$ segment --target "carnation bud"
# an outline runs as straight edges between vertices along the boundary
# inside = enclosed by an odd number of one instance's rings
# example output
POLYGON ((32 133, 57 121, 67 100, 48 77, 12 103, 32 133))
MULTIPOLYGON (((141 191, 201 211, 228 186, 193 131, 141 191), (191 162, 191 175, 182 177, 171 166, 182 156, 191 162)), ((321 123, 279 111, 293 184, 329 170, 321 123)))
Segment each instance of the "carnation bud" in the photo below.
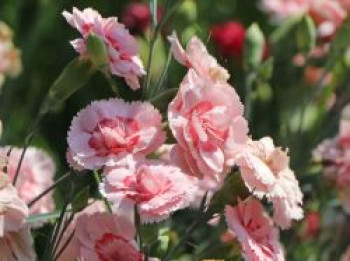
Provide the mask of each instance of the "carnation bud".
POLYGON ((316 30, 315 25, 312 19, 308 16, 304 16, 301 20, 297 27, 296 35, 297 43, 297 44, 299 48, 302 53, 307 54, 315 47, 316 43, 316 30))
POLYGON ((265 40, 264 36, 259 27, 257 24, 252 24, 248 29, 246 33, 244 48, 244 65, 247 70, 249 70, 258 67, 262 60, 265 46, 265 40))
POLYGON ((61 103, 67 99, 75 92, 88 82, 91 77, 96 71, 89 60, 80 58, 76 58, 68 64, 56 80, 51 87, 47 96, 41 109, 40 114, 45 114, 54 109, 61 103))

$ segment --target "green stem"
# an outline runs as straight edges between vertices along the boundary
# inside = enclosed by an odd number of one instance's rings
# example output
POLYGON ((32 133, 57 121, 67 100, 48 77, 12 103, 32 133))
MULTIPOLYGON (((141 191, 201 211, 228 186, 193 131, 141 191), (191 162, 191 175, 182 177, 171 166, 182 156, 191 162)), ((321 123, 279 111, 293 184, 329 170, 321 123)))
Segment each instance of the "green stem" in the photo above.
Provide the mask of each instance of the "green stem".
POLYGON ((119 91, 117 85, 109 73, 104 70, 101 70, 101 71, 110 85, 111 87, 111 88, 118 98, 120 96, 119 91))
POLYGON ((160 33, 161 29, 170 16, 176 9, 176 8, 181 1, 177 1, 171 8, 170 5, 170 0, 167 0, 165 4, 165 9, 164 7, 165 13, 164 15, 158 24, 153 28, 153 31, 150 42, 150 46, 147 63, 146 70, 146 77, 144 82, 143 83, 143 95, 144 99, 148 99, 148 91, 150 84, 151 79, 150 76, 151 69, 154 52, 155 44, 159 33, 160 33))
POLYGON ((25 142, 24 147, 21 154, 20 159, 18 163, 13 181, 13 185, 15 186, 18 180, 19 175, 20 171, 25 155, 25 154, 33 139, 36 133, 37 129, 44 114, 40 111, 38 115, 36 117, 34 121, 29 128, 26 134, 25 142))
POLYGON ((168 261, 172 259, 175 254, 179 251, 182 246, 191 235, 196 229, 196 228, 204 222, 211 218, 213 214, 211 211, 207 211, 198 216, 198 217, 187 229, 180 239, 178 244, 170 250, 163 260, 164 261, 168 261))
POLYGON ((302 127, 304 123, 305 114, 307 105, 317 98, 323 87, 327 76, 332 69, 333 67, 333 62, 328 62, 324 68, 324 69, 321 75, 316 83, 312 88, 312 91, 309 97, 306 98, 303 103, 302 106, 300 114, 299 127, 299 136, 301 136, 302 128, 302 127))
POLYGON ((252 95, 253 85, 255 78, 255 73, 251 72, 250 72, 246 75, 245 80, 245 103, 244 101, 245 107, 245 117, 249 123, 251 115, 252 105, 252 95))
POLYGON ((66 173, 58 179, 57 179, 53 185, 49 187, 38 195, 32 201, 28 203, 28 207, 30 208, 31 207, 39 200, 48 193, 55 188, 68 177, 69 177, 70 173, 69 171, 66 173))
POLYGON ((141 229, 141 225, 140 216, 138 211, 138 207, 136 203, 134 207, 134 212, 135 218, 134 216, 135 222, 136 232, 138 237, 139 247, 141 252, 143 249, 143 245, 141 229))
MULTIPOLYGON (((102 182, 98 172, 97 171, 93 171, 95 180, 97 184, 98 188, 100 186, 101 182, 102 182)), ((110 203, 108 201, 104 196, 103 199, 103 200, 107 209, 109 213, 112 213, 112 209, 110 203)))

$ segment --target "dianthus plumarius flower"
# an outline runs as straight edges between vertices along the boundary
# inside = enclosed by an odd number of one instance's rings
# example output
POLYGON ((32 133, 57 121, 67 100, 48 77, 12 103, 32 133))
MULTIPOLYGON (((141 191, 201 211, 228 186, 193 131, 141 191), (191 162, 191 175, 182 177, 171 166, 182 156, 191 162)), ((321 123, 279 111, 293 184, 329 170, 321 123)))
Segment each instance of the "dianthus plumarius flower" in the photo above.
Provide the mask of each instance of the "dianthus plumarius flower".
POLYGON ((127 103, 120 99, 111 99, 92 102, 91 104, 79 112, 77 116, 73 119, 72 124, 68 133, 69 157, 74 166, 79 166, 88 169, 98 169, 105 166, 112 166, 120 164, 126 160, 128 156, 145 156, 152 152, 162 145, 165 138, 165 134, 162 130, 161 119, 161 115, 150 103, 144 102, 139 102, 127 103))
POLYGON ((349 114, 350 106, 346 106, 343 110, 342 116, 340 122, 339 130, 339 134, 335 137, 331 139, 327 139, 317 146, 313 153, 314 160, 323 164, 323 171, 326 178, 331 181, 335 185, 338 195, 338 197, 342 204, 343 208, 345 212, 350 213, 350 143, 350 127, 349 114))
POLYGON ((226 83, 220 82, 211 82, 201 77, 191 68, 182 82, 179 90, 176 96, 169 106, 168 111, 168 119, 170 128, 180 147, 174 148, 181 151, 185 158, 179 158, 183 166, 188 165, 184 169, 187 173, 201 178, 206 177, 214 179, 221 179, 221 174, 226 173, 234 163, 238 155, 246 145, 248 129, 247 123, 243 116, 243 107, 236 92, 231 86, 226 83))
POLYGON ((163 220, 169 217, 175 211, 188 207, 192 201, 195 190, 194 181, 183 173, 179 168, 156 161, 141 161, 130 165, 128 168, 115 168, 106 173, 104 183, 102 187, 102 192, 112 204, 113 211, 117 213, 121 211, 125 212, 129 209, 134 210, 133 206, 137 205, 138 211, 142 222, 146 223, 151 222, 155 222, 163 220))
MULTIPOLYGON (((72 244, 77 248, 75 253, 79 260, 90 261, 94 261, 98 260, 105 261, 119 260, 128 261, 144 261, 144 254, 139 250, 134 238, 135 234, 135 230, 132 222, 123 216, 119 216, 108 213, 95 212, 95 213, 89 215, 85 214, 80 215, 77 219, 76 222, 75 232, 72 244)), ((156 261, 156 258, 149 258, 150 261, 156 261)))
POLYGON ((216 82, 227 82, 230 76, 227 70, 218 64, 217 60, 212 56, 208 52, 205 46, 200 39, 195 36, 191 38, 185 50, 182 47, 175 32, 171 35, 167 37, 171 45, 171 50, 174 57, 179 63, 189 68, 191 68, 201 77, 209 79, 216 82))
POLYGON ((325 35, 332 36, 336 30, 346 18, 347 12, 350 6, 348 0, 278 0, 262 0, 261 5, 264 10, 272 14, 276 20, 283 20, 291 16, 296 15, 300 15, 306 13, 310 15, 313 19, 318 27, 318 33, 320 37, 324 37, 325 35))
MULTIPOLYGON (((31 200, 53 184, 53 180, 56 170, 55 165, 51 157, 45 151, 33 147, 29 147, 26 152, 20 169, 19 176, 16 186, 20 198, 28 204, 31 200)), ((22 152, 22 149, 18 148, 11 148, 8 146, 0 148, 0 157, 6 157, 10 149, 11 149, 9 156, 7 169, 9 177, 13 179, 15 175, 22 152)), ((30 214, 42 214, 50 212, 54 210, 55 206, 52 192, 45 195, 30 208, 30 214)))
POLYGON ((279 240, 278 230, 274 228, 271 220, 265 212, 260 202, 254 199, 250 199, 247 201, 238 203, 238 205, 234 207, 230 206, 226 206, 225 211, 225 217, 228 228, 232 231, 242 247, 242 254, 245 260, 264 261, 281 261, 285 260, 279 240))
POLYGON ((135 90, 140 88, 139 78, 146 73, 139 57, 139 49, 136 41, 123 24, 119 23, 117 17, 104 18, 96 11, 90 8, 87 8, 81 11, 74 7, 72 14, 64 10, 63 15, 69 24, 78 30, 82 37, 71 42, 72 45, 77 52, 83 56, 87 56, 86 39, 92 33, 98 36, 105 42, 108 53, 109 64, 108 64, 110 73, 118 76, 124 78, 129 87, 135 90))
POLYGON ((10 179, 6 174, 1 172, 0 175, 0 251, 2 260, 10 260, 8 261, 16 260, 31 261, 35 260, 35 254, 32 245, 32 239, 30 234, 29 227, 25 224, 25 220, 28 216, 28 209, 26 205, 19 197, 16 190, 12 185, 10 179))
POLYGON ((303 211, 301 207, 303 194, 300 189, 299 184, 293 172, 289 166, 289 158, 286 152, 279 148, 274 146, 272 138, 266 137, 256 141, 250 141, 249 146, 245 153, 242 154, 237 163, 240 167, 242 177, 247 187, 253 194, 259 198, 265 196, 273 203, 274 209, 274 213, 273 220, 283 229, 291 227, 291 220, 300 220, 303 216, 303 211))
POLYGON ((15 47, 13 43, 13 35, 11 29, 4 23, 0 21, 0 88, 3 83, 6 76, 15 77, 21 72, 22 68, 20 55, 20 50, 15 47))

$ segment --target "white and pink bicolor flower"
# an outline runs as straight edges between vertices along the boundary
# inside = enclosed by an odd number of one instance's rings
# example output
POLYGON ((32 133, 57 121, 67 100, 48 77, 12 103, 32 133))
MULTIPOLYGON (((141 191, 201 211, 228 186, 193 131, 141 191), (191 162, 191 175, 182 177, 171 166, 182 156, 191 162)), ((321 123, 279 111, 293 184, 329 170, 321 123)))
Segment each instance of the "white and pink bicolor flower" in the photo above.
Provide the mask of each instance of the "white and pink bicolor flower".
POLYGON ((179 168, 156 161, 147 161, 145 160, 132 163, 126 168, 114 168, 105 173, 105 179, 102 188, 102 192, 112 204, 112 208, 115 213, 129 213, 133 211, 136 204, 142 222, 146 223, 151 222, 157 222, 166 219, 175 211, 188 207, 193 200, 196 188, 193 179, 182 172, 179 168))
POLYGON ((69 157, 74 166, 87 169, 99 169, 105 166, 113 166, 123 164, 131 157, 145 156, 154 151, 163 144, 166 135, 162 129, 160 113, 149 103, 145 102, 139 102, 127 103, 120 99, 111 99, 92 102, 91 104, 79 112, 77 116, 73 119, 71 127, 68 133, 69 157))
POLYGON ((285 260, 282 248, 279 242, 279 236, 278 229, 274 228, 271 220, 265 212, 260 202, 254 199, 248 199, 246 202, 240 201, 236 207, 226 206, 225 211, 225 217, 227 225, 230 231, 232 231, 242 247, 242 254, 245 260, 266 261, 281 261, 285 260))
POLYGON ((78 53, 84 56, 87 56, 86 40, 91 33, 95 34, 105 42, 108 53, 109 65, 109 69, 110 73, 118 76, 124 78, 129 87, 135 90, 140 88, 139 77, 143 76, 145 72, 142 62, 139 56, 139 49, 136 41, 123 24, 119 23, 117 17, 104 18, 96 11, 90 8, 87 8, 81 11, 74 7, 72 13, 65 11, 62 13, 68 23, 79 31, 82 37, 72 41, 71 44, 78 53))
POLYGON ((301 207, 303 195, 300 189, 299 184, 293 172, 289 166, 289 158, 286 152, 279 148, 274 146, 272 138, 266 137, 256 141, 250 141, 248 149, 243 153, 237 161, 237 163, 240 168, 242 177, 247 187, 253 194, 259 198, 265 197, 273 203, 274 210, 274 214, 273 218, 277 225, 284 229, 289 228, 292 220, 300 220, 303 216, 303 211, 301 207))

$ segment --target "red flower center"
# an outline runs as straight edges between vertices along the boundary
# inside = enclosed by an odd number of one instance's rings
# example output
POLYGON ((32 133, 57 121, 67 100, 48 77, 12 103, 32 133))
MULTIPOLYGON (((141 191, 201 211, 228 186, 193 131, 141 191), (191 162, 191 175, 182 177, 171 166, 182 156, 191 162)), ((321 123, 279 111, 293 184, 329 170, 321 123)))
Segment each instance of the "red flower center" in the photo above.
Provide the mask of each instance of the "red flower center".
POLYGON ((135 146, 139 141, 139 134, 138 136, 139 127, 136 121, 130 118, 116 117, 112 119, 104 119, 97 124, 95 128, 92 132, 89 141, 89 146, 95 150, 97 156, 117 155, 124 152, 132 152, 135 146))
POLYGON ((94 249, 100 261, 143 261, 143 255, 128 241, 122 237, 111 233, 107 233, 103 235, 101 239, 97 240, 95 244, 94 249))

